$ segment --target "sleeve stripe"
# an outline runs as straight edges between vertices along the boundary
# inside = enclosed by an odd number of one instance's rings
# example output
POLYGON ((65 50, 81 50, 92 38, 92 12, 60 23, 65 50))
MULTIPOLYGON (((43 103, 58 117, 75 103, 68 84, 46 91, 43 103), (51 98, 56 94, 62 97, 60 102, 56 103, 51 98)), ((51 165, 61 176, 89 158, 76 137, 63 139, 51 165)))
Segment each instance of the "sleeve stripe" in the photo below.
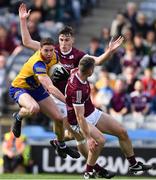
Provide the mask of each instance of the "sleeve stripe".
POLYGON ((36 74, 44 74, 45 76, 46 72, 36 72, 36 74))
POLYGON ((37 73, 36 76, 46 76, 48 74, 44 73, 37 73))
POLYGON ((78 90, 77 92, 76 90, 76 103, 79 103, 80 105, 82 98, 82 91, 78 90))

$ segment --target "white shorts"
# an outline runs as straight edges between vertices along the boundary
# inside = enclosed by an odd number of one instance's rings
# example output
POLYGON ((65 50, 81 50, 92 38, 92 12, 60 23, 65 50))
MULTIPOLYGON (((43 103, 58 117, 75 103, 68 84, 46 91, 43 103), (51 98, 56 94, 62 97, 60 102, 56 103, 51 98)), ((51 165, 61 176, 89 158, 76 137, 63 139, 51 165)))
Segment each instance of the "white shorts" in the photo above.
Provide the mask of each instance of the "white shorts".
POLYGON ((87 122, 95 126, 100 118, 103 112, 95 108, 95 109, 89 116, 85 118, 87 122))
MULTIPOLYGON (((103 112, 95 108, 95 109, 89 116, 85 118, 87 122, 95 126, 96 126, 97 122, 98 122, 103 112)), ((71 129, 76 132, 79 133, 80 133, 81 129, 79 125, 79 124, 75 125, 70 125, 71 129)))
POLYGON ((61 101, 52 95, 49 96, 52 97, 52 98, 56 104, 63 116, 63 118, 67 117, 67 111, 66 104, 61 101))

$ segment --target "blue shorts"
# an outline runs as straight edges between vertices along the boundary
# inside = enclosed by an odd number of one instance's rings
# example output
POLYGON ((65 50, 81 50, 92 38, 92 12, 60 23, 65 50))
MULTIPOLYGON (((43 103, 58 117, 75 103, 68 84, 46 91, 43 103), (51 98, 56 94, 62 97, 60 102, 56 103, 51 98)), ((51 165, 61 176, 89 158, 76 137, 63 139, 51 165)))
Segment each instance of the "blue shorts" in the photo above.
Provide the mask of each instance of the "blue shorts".
POLYGON ((48 92, 44 89, 42 85, 40 85, 40 86, 34 89, 29 90, 31 89, 18 88, 11 86, 9 90, 9 94, 12 99, 17 103, 18 103, 19 97, 20 95, 26 93, 28 94, 36 100, 37 102, 42 100, 48 97, 49 96, 48 92))

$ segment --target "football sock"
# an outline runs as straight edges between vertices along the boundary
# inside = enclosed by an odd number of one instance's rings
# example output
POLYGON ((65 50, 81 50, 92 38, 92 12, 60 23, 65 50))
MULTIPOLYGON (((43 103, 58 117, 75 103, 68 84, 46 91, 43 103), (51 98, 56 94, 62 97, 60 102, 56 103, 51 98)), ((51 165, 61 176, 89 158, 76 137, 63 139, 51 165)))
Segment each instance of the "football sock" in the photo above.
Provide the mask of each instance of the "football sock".
POLYGON ((93 171, 93 167, 95 166, 91 166, 87 164, 86 167, 86 172, 92 172, 93 171))
POLYGON ((130 157, 127 157, 128 162, 129 160, 130 166, 131 166, 135 165, 137 162, 135 158, 135 155, 134 155, 130 157))
POLYGON ((15 117, 17 121, 21 121, 22 119, 22 117, 20 117, 19 113, 16 113, 15 117))

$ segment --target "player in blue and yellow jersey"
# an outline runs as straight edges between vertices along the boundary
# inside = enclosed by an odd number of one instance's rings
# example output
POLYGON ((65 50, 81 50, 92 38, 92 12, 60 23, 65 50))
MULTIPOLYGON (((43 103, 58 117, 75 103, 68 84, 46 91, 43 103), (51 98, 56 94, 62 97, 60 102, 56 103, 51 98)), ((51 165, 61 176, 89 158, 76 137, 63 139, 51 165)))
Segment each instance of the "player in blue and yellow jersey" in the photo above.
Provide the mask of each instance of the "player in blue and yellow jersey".
POLYGON ((65 103, 65 98, 63 94, 54 86, 48 74, 50 67, 57 63, 57 56, 54 50, 54 41, 50 38, 44 38, 40 43, 40 49, 33 54, 23 66, 21 70, 12 83, 11 87, 9 92, 14 101, 19 104, 20 108, 19 112, 14 114, 13 116, 15 120, 12 131, 16 137, 19 137, 21 133, 21 122, 24 117, 29 116, 36 114, 40 111, 47 115, 52 119, 59 122, 60 126, 58 134, 59 134, 59 139, 58 137, 60 150, 59 152, 61 156, 65 158, 68 154, 74 158, 79 158, 79 153, 68 148, 65 144, 63 140, 64 136, 63 122, 63 118, 61 113, 53 100, 49 95, 50 93, 61 101, 65 103))

